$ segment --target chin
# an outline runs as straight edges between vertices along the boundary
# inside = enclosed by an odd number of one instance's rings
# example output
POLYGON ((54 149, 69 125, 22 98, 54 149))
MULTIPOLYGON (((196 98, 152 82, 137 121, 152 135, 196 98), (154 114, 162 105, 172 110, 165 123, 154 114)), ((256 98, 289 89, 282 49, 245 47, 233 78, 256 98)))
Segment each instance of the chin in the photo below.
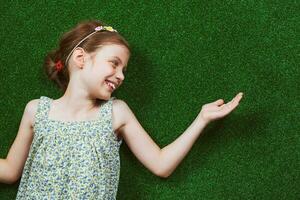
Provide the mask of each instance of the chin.
POLYGON ((105 97, 105 100, 109 100, 112 96, 112 93, 109 93, 108 96, 105 97))
POLYGON ((103 96, 99 99, 101 99, 106 101, 110 99, 110 95, 108 96, 103 96))
POLYGON ((100 100, 106 100, 106 101, 110 99, 111 95, 111 93, 108 93, 104 95, 103 94, 101 95, 97 95, 96 98, 100 100))

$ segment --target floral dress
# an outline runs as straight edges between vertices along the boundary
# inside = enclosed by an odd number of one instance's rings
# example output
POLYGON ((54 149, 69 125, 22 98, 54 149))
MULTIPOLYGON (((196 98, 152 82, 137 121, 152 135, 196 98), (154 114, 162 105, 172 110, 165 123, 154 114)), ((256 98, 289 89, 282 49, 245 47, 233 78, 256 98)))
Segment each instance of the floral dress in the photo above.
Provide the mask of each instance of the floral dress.
POLYGON ((57 200, 82 199, 92 199, 111 200, 116 198, 118 186, 120 169, 119 148, 122 142, 122 138, 119 140, 112 128, 112 102, 115 97, 112 97, 108 100, 101 103, 99 110, 99 116, 97 120, 85 121, 61 121, 49 119, 48 115, 51 103, 54 100, 45 96, 41 96, 39 102, 37 112, 35 116, 35 123, 33 127, 34 135, 27 160, 26 160, 19 186, 16 199, 22 200, 33 199, 53 199, 57 200))

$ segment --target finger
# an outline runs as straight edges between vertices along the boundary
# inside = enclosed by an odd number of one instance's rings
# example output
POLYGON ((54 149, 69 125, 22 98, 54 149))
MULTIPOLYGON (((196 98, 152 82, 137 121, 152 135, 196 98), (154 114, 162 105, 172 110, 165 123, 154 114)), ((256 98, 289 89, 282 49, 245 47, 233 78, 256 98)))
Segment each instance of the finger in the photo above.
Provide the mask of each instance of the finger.
POLYGON ((220 98, 218 101, 214 102, 214 105, 222 105, 218 107, 213 109, 213 110, 218 111, 219 111, 225 108, 227 110, 230 112, 237 106, 243 95, 243 93, 241 92, 239 93, 229 102, 225 104, 223 104, 224 103, 222 99, 222 103, 223 105, 219 104, 216 103, 221 100, 220 98))
POLYGON ((222 108, 230 111, 234 109, 238 104, 236 97, 235 99, 234 97, 231 101, 221 106, 222 108))
POLYGON ((234 97, 233 98, 230 102, 229 102, 226 104, 231 103, 238 100, 238 101, 242 98, 243 94, 241 91, 240 93, 239 93, 234 97))
POLYGON ((225 104, 224 104, 218 108, 220 109, 218 110, 231 110, 233 106, 232 103, 233 102, 229 102, 225 104))
POLYGON ((232 100, 231 104, 238 104, 242 98, 243 94, 242 96, 242 93, 240 93, 232 100))
POLYGON ((225 109, 233 110, 238 104, 238 103, 242 97, 243 96, 243 92, 242 94, 241 92, 237 94, 232 100, 225 104, 224 104, 218 108, 224 109, 225 106, 225 109))
POLYGON ((240 92, 237 94, 242 96, 243 94, 243 92, 240 92))
POLYGON ((231 104, 239 102, 243 95, 243 93, 239 92, 241 93, 239 93, 229 102, 227 102, 231 104))
POLYGON ((218 106, 223 104, 224 103, 223 99, 220 99, 214 102, 213 103, 213 104, 218 106))
POLYGON ((237 94, 236 97, 239 101, 243 96, 243 93, 241 92, 237 94))
POLYGON ((232 110, 236 108, 239 104, 239 102, 242 97, 240 94, 239 96, 235 97, 232 101, 228 103, 228 107, 232 110))

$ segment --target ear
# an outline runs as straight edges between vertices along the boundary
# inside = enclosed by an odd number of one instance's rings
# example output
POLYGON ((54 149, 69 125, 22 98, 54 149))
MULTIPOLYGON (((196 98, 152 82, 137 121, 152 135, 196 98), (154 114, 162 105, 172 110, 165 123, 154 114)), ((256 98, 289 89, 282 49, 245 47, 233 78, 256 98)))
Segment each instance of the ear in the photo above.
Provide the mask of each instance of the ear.
POLYGON ((84 60, 86 53, 84 49, 80 47, 78 47, 74 50, 73 55, 73 61, 75 65, 82 69, 84 65, 84 60))

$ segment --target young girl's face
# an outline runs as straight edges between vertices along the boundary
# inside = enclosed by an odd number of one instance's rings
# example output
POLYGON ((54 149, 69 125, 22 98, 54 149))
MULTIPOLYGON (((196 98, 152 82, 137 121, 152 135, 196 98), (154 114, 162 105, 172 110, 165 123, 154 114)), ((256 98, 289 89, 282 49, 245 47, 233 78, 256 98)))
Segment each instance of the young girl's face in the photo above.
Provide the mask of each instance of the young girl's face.
POLYGON ((123 82, 125 78, 124 71, 125 73, 129 57, 129 53, 128 49, 124 46, 115 44, 108 44, 103 46, 95 52, 93 59, 86 63, 87 67, 85 67, 85 75, 84 75, 86 82, 87 88, 94 97, 107 100, 109 99, 113 91, 115 91, 123 82))

